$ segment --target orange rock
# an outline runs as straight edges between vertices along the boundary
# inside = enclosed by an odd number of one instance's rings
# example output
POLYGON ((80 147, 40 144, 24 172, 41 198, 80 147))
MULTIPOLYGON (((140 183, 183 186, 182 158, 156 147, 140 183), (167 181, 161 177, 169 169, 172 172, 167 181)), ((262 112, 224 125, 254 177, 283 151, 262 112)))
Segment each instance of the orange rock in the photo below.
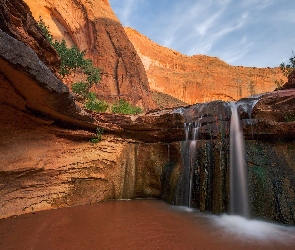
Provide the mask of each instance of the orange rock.
POLYGON ((75 1, 65 0, 41 0, 37 2, 32 0, 25 0, 32 12, 35 19, 37 19, 41 16, 51 31, 54 39, 60 39, 65 38, 69 46, 76 45, 81 51, 86 50, 86 57, 92 59, 95 66, 101 68, 101 72, 102 80, 91 90, 97 93, 99 97, 112 101, 123 98, 142 108, 147 109, 155 106, 152 100, 145 70, 140 59, 128 38, 121 24, 117 18, 106 0, 94 0, 90 1, 82 0, 75 1))
POLYGON ((143 63, 147 73, 149 83, 152 90, 163 92, 190 104, 215 100, 231 101, 263 92, 273 91, 277 87, 274 80, 286 79, 281 73, 279 68, 258 68, 252 67, 232 66, 228 64, 216 57, 211 57, 203 55, 197 55, 189 56, 183 55, 176 51, 161 46, 152 41, 132 28, 126 27, 125 31, 140 57, 143 63))
POLYGON ((0 9, 0 29, 12 37, 20 41, 35 51, 40 59, 50 68, 52 72, 56 72, 60 66, 60 60, 57 53, 54 49, 45 38, 41 31, 38 27, 36 22, 33 17, 29 11, 29 7, 22 1, 9 0, 1 2, 0 9))

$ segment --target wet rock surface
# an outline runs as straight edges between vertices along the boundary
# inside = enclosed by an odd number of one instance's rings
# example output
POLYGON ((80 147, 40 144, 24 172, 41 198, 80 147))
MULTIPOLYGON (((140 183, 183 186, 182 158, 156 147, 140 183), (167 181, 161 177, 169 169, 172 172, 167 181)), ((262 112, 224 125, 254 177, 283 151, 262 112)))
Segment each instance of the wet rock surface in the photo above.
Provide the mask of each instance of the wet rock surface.
POLYGON ((251 215, 254 217, 262 218, 266 220, 273 220, 281 223, 293 225, 295 224, 295 219, 294 215, 295 207, 295 162, 294 158, 295 148, 294 142, 288 142, 280 141, 267 143, 260 141, 246 141, 246 159, 248 164, 249 178, 250 201, 251 207, 251 215))

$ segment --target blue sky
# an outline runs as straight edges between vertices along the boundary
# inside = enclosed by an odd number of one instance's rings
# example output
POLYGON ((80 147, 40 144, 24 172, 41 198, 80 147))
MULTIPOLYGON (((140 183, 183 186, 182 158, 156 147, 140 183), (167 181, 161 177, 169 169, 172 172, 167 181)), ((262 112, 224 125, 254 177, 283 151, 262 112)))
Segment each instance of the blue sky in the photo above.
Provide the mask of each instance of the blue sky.
POLYGON ((160 45, 176 50, 186 55, 201 54, 212 56, 216 56, 232 65, 263 67, 273 67, 277 66, 282 62, 288 63, 289 58, 295 50, 295 0, 109 0, 112 8, 121 22, 123 26, 130 26, 160 45))

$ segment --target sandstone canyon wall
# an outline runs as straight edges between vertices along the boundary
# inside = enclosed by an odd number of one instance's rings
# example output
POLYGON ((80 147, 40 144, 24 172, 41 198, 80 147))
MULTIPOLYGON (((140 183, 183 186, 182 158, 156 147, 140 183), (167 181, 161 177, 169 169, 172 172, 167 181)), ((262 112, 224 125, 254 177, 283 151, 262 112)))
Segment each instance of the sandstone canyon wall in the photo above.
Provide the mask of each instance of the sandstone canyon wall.
POLYGON ((98 96, 110 101, 114 101, 123 98, 142 108, 147 109, 155 107, 150 92, 146 74, 143 65, 132 44, 126 35, 124 29, 110 7, 108 1, 102 0, 95 0, 91 1, 81 0, 72 1, 68 0, 43 0, 37 1, 29 0, 25 0, 31 10, 33 15, 36 20, 41 16, 49 28, 53 35, 54 39, 60 40, 64 38, 69 46, 74 45, 78 47, 81 51, 86 50, 86 57, 91 58, 95 66, 101 69, 102 80, 93 87, 92 91, 96 92, 98 96))
POLYGON ((143 63, 146 71, 151 89, 168 94, 189 104, 218 100, 231 101, 256 94, 272 91, 276 88, 275 80, 282 79, 286 80, 278 68, 261 68, 236 66, 232 66, 215 57, 211 57, 203 55, 185 56, 176 51, 160 46, 131 28, 127 27, 124 29, 130 40, 133 44, 143 63))
POLYGON ((102 143, 89 143, 89 139, 94 137, 97 125, 92 117, 77 106, 67 86, 62 83, 48 67, 52 66, 53 70, 59 62, 55 52, 42 35, 26 4, 19 0, 1 1, 0 16, 1 20, 0 27, 0 172, 0 218, 41 210, 92 203, 110 199, 144 197, 159 197, 161 189, 161 179, 162 167, 167 159, 167 145, 158 143, 146 145, 132 140, 124 140, 118 137, 104 135, 102 143))

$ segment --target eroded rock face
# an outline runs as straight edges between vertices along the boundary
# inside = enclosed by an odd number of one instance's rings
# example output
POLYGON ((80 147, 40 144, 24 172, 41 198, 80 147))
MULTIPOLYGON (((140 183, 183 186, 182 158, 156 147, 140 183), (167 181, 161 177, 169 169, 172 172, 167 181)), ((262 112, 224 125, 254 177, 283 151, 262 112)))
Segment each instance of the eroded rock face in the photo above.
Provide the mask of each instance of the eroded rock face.
POLYGON ((251 117, 255 121, 252 121, 253 125, 246 125, 245 130, 246 136, 263 140, 271 140, 284 139, 293 140, 295 137, 295 131, 294 127, 295 117, 295 89, 290 89, 288 90, 283 90, 267 93, 258 98, 258 103, 254 106, 251 117))
POLYGON ((60 63, 59 57, 58 57, 56 52, 48 42, 43 35, 40 30, 35 20, 30 12, 29 8, 23 1, 13 0, 0 0, 0 29, 9 35, 25 44, 35 51, 40 59, 54 72, 58 71, 60 63))
POLYGON ((1 120, 5 114, 5 120, 0 125, 0 157, 1 161, 0 172, 0 218, 41 210, 88 204, 111 199, 147 198, 151 197, 160 198, 162 187, 161 179, 163 168, 167 160, 167 145, 159 143, 149 144, 136 143, 131 140, 123 140, 114 136, 104 136, 100 143, 92 143, 87 139, 96 136, 82 131, 75 131, 61 129, 48 124, 41 120, 18 111, 7 108, 1 111, 1 120))
POLYGON ((44 15, 44 20, 48 25, 53 34, 55 39, 65 38, 69 45, 76 45, 81 51, 86 50, 86 57, 91 58, 95 66, 101 68, 102 80, 91 90, 97 93, 99 97, 112 101, 124 98, 136 105, 147 110, 156 107, 150 94, 149 86, 143 65, 132 44, 126 35, 124 29, 111 9, 108 1, 97 0, 91 1, 81 0, 77 1, 63 0, 46 0, 39 1, 36 5, 36 1, 26 0, 25 2, 29 5, 36 19, 44 15))
POLYGON ((229 65, 217 58, 203 55, 185 56, 176 51, 160 46, 131 28, 125 28, 126 33, 133 44, 143 63, 146 70, 151 89, 159 91, 168 94, 185 102, 191 104, 216 100, 231 101, 237 100, 241 98, 264 92, 272 91, 277 87, 274 80, 285 79, 279 68, 254 68, 238 66, 238 67, 229 65))
POLYGON ((168 143, 170 142, 182 140, 185 138, 183 125, 184 123, 184 119, 182 115, 178 113, 175 113, 170 109, 157 112, 153 112, 143 115, 126 115, 101 113, 99 114, 94 112, 93 117, 99 126, 105 129, 105 131, 119 135, 124 138, 131 138, 139 141, 146 142, 164 142, 168 143))
POLYGON ((1 106, 3 108, 7 106, 26 112, 33 112, 46 117, 60 123, 71 124, 71 126, 83 127, 85 129, 95 130, 95 125, 91 117, 79 108, 76 104, 66 85, 65 85, 42 63, 33 50, 17 40, 9 36, 0 30, 0 77, 2 87, 0 92, 1 106))

